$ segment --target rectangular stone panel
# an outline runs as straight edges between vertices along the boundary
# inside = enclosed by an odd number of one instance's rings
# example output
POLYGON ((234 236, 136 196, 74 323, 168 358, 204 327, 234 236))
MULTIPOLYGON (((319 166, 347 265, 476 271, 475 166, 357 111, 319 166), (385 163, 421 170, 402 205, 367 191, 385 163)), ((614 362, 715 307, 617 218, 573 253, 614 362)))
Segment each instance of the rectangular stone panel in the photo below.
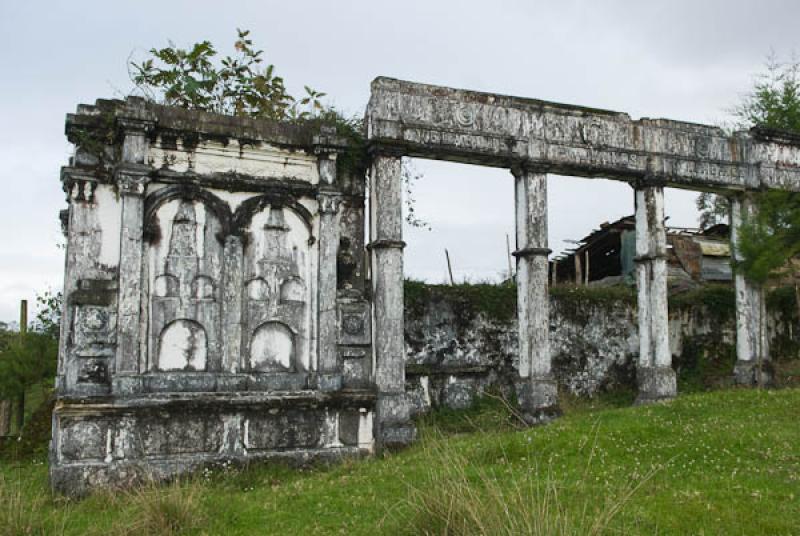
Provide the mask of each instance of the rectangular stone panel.
POLYGON ((147 414, 141 414, 137 416, 137 433, 142 453, 146 456, 156 457, 165 455, 211 453, 218 452, 222 444, 223 424, 218 414, 176 414, 151 412, 147 414))
POLYGON ((107 454, 110 423, 106 420, 90 418, 88 419, 67 417, 60 419, 59 450, 62 459, 67 462, 74 461, 86 461, 90 460, 103 461, 107 454))
POLYGON ((357 303, 339 303, 338 308, 339 344, 350 345, 369 345, 371 342, 371 324, 369 303, 364 302, 357 303))
POLYGON ((317 410, 283 409, 274 408, 262 414, 250 413, 246 421, 246 448, 261 450, 283 450, 299 448, 317 448, 322 446, 322 433, 325 425, 324 412, 317 410))

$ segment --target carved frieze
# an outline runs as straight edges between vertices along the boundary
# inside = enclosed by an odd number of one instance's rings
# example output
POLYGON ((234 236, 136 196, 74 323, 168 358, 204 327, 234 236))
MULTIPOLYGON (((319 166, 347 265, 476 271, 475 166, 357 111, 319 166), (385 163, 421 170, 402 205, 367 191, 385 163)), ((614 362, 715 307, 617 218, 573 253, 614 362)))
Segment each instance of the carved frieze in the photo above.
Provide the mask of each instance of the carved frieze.
POLYGON ((800 191, 800 141, 783 137, 763 137, 740 131, 730 136, 717 127, 660 119, 632 120, 627 114, 529 99, 468 91, 382 78, 373 81, 371 99, 367 110, 368 136, 373 145, 401 147, 403 154, 448 159, 506 167, 517 161, 528 161, 544 172, 582 176, 600 176, 624 180, 653 180, 684 186, 733 190, 766 187, 800 191))

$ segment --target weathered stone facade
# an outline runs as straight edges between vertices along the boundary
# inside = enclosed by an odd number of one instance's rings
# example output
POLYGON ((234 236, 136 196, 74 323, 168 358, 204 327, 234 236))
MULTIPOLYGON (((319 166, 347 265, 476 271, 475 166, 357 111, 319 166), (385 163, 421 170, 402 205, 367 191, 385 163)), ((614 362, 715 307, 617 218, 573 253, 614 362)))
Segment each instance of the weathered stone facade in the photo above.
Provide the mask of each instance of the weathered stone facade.
POLYGON ((67 134, 77 151, 61 177, 68 197, 65 299, 51 450, 51 476, 54 489, 79 494, 94 486, 124 484, 146 475, 167 477, 209 462, 280 457, 297 461, 367 453, 375 450, 376 392, 372 369, 370 304, 364 290, 364 170, 337 170, 337 154, 347 148, 335 131, 221 116, 159 106, 130 97, 125 101, 99 101, 67 117, 67 134))
MULTIPOLYGON (((78 494, 93 486, 125 484, 145 474, 164 478, 210 462, 262 458, 312 459, 369 453, 377 447, 404 446, 415 438, 405 367, 401 157, 416 156, 503 167, 514 174, 516 198, 518 359, 512 381, 526 419, 535 424, 559 414, 548 295, 546 172, 629 181, 635 191, 638 307, 638 382, 642 403, 674 396, 676 385, 671 363, 666 285, 663 189, 665 185, 718 191, 734 198, 734 220, 749 209, 752 192, 772 187, 800 192, 800 140, 780 132, 758 130, 726 136, 719 128, 664 120, 631 120, 627 114, 379 78, 374 81, 366 118, 370 189, 369 243, 364 243, 366 169, 344 169, 336 163, 345 146, 334 130, 217 115, 160 106, 135 98, 83 106, 67 118, 67 135, 77 152, 61 173, 70 208, 63 214, 67 237, 63 314, 51 453, 51 476, 54 488, 78 494)), ((743 383, 764 382, 761 365, 768 357, 763 290, 737 276, 738 380, 743 383)))

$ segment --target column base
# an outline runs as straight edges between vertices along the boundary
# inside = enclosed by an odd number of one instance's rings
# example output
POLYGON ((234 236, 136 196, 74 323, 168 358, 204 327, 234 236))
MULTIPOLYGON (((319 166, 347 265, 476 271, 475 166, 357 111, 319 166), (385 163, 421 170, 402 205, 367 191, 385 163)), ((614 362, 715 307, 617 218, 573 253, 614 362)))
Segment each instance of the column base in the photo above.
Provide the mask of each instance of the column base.
POLYGON ((674 398, 677 393, 677 383, 675 371, 670 367, 639 367, 637 370, 638 396, 634 405, 646 404, 674 398))
POLYGON ((520 379, 515 384, 518 402, 523 417, 527 424, 534 425, 550 422, 562 414, 558 404, 558 392, 556 380, 551 378, 541 378, 539 379, 520 379))
POLYGON ((395 450, 409 446, 416 438, 416 427, 410 417, 410 407, 406 393, 380 393, 376 405, 376 440, 379 448, 383 450, 395 450))
POLYGON ((770 361, 762 361, 760 364, 756 361, 751 361, 737 360, 734 369, 733 377, 735 385, 748 386, 772 386, 774 383, 774 370, 770 361))

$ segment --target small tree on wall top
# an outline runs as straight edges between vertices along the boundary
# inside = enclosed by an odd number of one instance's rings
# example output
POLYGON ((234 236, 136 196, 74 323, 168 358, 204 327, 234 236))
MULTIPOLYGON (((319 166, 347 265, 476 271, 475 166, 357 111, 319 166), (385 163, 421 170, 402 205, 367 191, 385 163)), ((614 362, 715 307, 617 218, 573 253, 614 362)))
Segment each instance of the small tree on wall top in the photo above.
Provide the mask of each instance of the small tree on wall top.
POLYGON ((237 29, 237 39, 234 44, 236 55, 223 57, 219 62, 215 62, 217 51, 209 40, 196 43, 189 49, 183 49, 170 42, 168 47, 148 51, 152 57, 139 63, 131 62, 131 78, 143 95, 153 101, 161 100, 164 104, 231 115, 280 120, 308 119, 323 109, 320 99, 326 95, 304 85, 305 96, 299 99, 294 98, 286 90, 283 78, 276 75, 274 65, 264 63, 262 50, 256 50, 247 30, 237 29))
MULTIPOLYGON (((363 131, 363 120, 359 118, 347 118, 335 109, 324 105, 321 99, 327 95, 304 85, 305 96, 297 99, 288 93, 283 78, 276 74, 274 65, 264 63, 262 50, 255 49, 248 30, 237 29, 237 39, 234 44, 236 55, 224 57, 217 62, 217 51, 210 41, 201 41, 184 50, 170 42, 168 47, 149 49, 149 58, 139 62, 130 62, 130 75, 133 82, 146 99, 168 105, 229 115, 295 122, 314 122, 334 124, 340 133, 348 139, 349 151, 340 157, 339 162, 351 168, 364 169, 367 163, 363 131)), ((402 178, 405 188, 406 222, 413 227, 430 229, 430 225, 417 215, 412 185, 423 176, 404 159, 402 178)))

